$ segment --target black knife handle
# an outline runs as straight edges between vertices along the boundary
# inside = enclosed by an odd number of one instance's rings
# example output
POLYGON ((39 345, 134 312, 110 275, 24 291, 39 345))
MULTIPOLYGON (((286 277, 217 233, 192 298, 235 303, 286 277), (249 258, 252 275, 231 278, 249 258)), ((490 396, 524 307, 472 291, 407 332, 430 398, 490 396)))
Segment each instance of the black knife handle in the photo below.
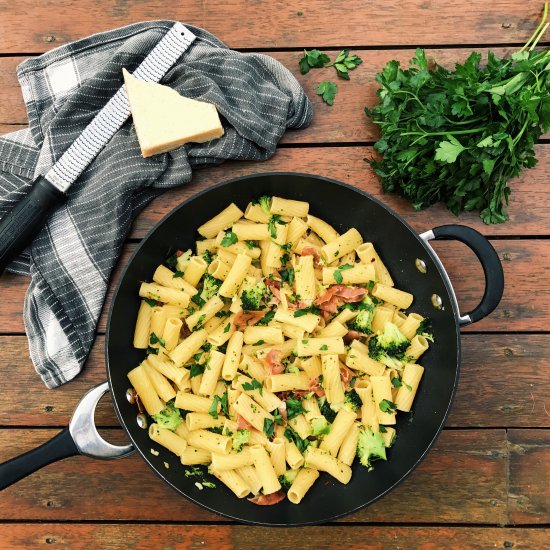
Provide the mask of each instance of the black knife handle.
POLYGON ((50 214, 65 201, 66 195, 54 187, 49 181, 42 177, 38 177, 33 183, 30 192, 17 203, 15 207, 0 220, 0 275, 13 259, 31 243, 33 239, 44 225, 50 214))

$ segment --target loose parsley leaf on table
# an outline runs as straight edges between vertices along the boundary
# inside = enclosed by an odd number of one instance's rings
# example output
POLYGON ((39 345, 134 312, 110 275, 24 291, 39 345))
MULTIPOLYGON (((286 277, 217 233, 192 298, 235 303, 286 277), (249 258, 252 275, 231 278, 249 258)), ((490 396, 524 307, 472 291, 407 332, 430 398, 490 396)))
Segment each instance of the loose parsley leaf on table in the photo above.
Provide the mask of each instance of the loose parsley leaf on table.
POLYGON ((299 64, 301 74, 307 74, 311 68, 322 68, 326 66, 330 61, 329 56, 316 49, 311 50, 304 50, 304 56, 300 59, 299 64))
POLYGON ((350 78, 348 72, 349 70, 353 70, 362 63, 362 59, 355 55, 349 55, 349 49, 345 49, 347 50, 342 50, 333 63, 327 65, 325 66, 329 67, 333 66, 336 70, 339 76, 344 79, 349 80, 350 78))
POLYGON ((338 91, 338 85, 331 81, 323 81, 318 85, 317 90, 317 95, 320 95, 325 103, 331 106, 333 105, 335 96, 338 91))

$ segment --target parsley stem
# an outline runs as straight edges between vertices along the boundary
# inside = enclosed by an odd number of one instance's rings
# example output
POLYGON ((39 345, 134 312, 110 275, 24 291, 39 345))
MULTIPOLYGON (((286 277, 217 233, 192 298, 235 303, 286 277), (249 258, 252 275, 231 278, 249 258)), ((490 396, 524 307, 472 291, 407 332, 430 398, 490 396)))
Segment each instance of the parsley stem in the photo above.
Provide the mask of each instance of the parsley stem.
POLYGON ((405 132, 400 134, 401 136, 416 135, 427 137, 429 136, 448 135, 453 135, 468 134, 481 132, 484 129, 478 128, 474 129, 466 130, 435 132, 405 132))
POLYGON ((529 119, 526 119, 520 131, 517 136, 513 139, 512 144, 515 146, 521 137, 525 130, 529 121, 529 119))
POLYGON ((548 14, 548 2, 545 2, 544 7, 542 19, 535 31, 531 36, 527 42, 519 51, 522 52, 528 48, 532 41, 534 41, 529 51, 531 51, 542 36, 546 30, 547 26, 544 29, 541 34, 541 30, 544 26, 546 22, 548 14))
MULTIPOLYGON (((540 39, 545 33, 550 25, 550 23, 546 23, 544 27, 542 29, 539 35, 533 43, 529 49, 530 53, 535 48, 540 39)), ((544 5, 547 7, 547 4, 544 5)))

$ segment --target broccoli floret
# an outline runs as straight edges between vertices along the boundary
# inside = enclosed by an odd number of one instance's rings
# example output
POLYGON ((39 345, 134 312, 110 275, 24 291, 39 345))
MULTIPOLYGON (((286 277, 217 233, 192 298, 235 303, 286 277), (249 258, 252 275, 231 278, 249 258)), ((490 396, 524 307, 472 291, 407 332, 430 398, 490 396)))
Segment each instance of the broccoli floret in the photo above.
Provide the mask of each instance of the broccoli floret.
POLYGON ((360 397, 356 391, 353 389, 350 391, 345 393, 344 407, 352 412, 357 412, 361 407, 363 403, 360 397))
POLYGON ((390 322, 386 322, 384 328, 384 332, 379 335, 371 337, 368 344, 369 354, 372 358, 385 364, 389 367, 401 366, 400 359, 403 359, 405 351, 409 345, 410 341, 401 333, 396 325, 390 322))
POLYGON ((200 298, 205 302, 209 300, 213 296, 217 293, 222 283, 222 281, 218 279, 207 273, 203 277, 203 288, 200 294, 200 298))
POLYGON ((416 332, 417 335, 420 335, 429 340, 434 342, 433 329, 431 319, 425 317, 421 322, 416 332))
POLYGON ((239 429, 232 435, 232 447, 235 452, 241 452, 244 444, 248 443, 250 432, 248 429, 239 429))
POLYGON ((151 416, 161 427, 174 431, 183 421, 180 412, 178 408, 176 408, 173 401, 167 401, 165 408, 158 413, 151 416))
POLYGON ((207 264, 211 264, 213 260, 213 258, 212 254, 209 250, 205 250, 205 251, 202 255, 202 257, 205 261, 207 264))
POLYGON ((298 468, 294 470, 287 470, 284 474, 279 476, 279 482, 284 491, 288 491, 293 483, 299 471, 298 468))
POLYGON ((177 257, 176 262, 176 266, 178 271, 184 272, 189 262, 192 255, 192 251, 193 250, 189 249, 178 256, 177 257))
POLYGON ((312 435, 315 436, 326 435, 330 432, 331 426, 325 417, 326 416, 316 417, 312 418, 311 423, 312 435))
POLYGON ((255 311, 261 310, 264 306, 263 305, 263 299, 267 289, 266 285, 262 282, 258 282, 255 286, 248 290, 244 290, 241 295, 242 306, 243 310, 248 311, 252 310, 255 311))
POLYGON ((364 334, 372 334, 372 322, 376 308, 370 297, 367 296, 360 302, 359 312, 355 318, 347 323, 347 325, 350 330, 354 330, 364 334))
POLYGON ((257 200, 265 214, 269 216, 270 214, 271 201, 271 197, 267 196, 262 196, 257 200))
POLYGON ((326 418, 328 422, 332 423, 336 417, 336 413, 337 412, 333 411, 325 397, 321 397, 319 400, 319 406, 321 414, 326 418))
POLYGON ((379 459, 386 460, 386 451, 383 438, 380 433, 374 433, 367 428, 362 427, 359 431, 359 437, 357 447, 357 453, 361 464, 371 472, 373 469, 372 462, 379 459))

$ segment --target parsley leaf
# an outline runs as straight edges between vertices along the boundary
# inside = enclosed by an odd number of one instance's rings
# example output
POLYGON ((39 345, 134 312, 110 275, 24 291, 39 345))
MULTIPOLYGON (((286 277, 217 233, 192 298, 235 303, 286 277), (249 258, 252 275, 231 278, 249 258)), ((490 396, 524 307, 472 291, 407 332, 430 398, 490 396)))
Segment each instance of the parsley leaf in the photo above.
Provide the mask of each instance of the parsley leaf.
POLYGON ((329 67, 333 66, 336 70, 339 77, 348 80, 350 79, 348 72, 349 70, 353 70, 362 63, 362 59, 355 55, 349 55, 349 50, 345 49, 347 50, 342 50, 333 63, 326 66, 329 67))
POLYGON ((293 316, 297 318, 305 315, 309 313, 312 313, 316 315, 320 315, 320 311, 318 307, 317 307, 313 305, 306 308, 299 309, 295 311, 293 316))
POLYGON ((161 345, 163 347, 165 347, 165 341, 161 338, 157 337, 157 336, 154 332, 150 334, 150 338, 149 341, 151 345, 157 344, 157 343, 161 345))
POLYGON ((391 401, 387 400, 388 399, 384 399, 379 403, 379 407, 381 411, 387 413, 391 413, 395 412, 397 405, 391 401))
POLYGON ((333 273, 333 276, 335 280, 338 284, 341 284, 343 281, 343 277, 340 270, 339 269, 335 269, 333 273))
POLYGON ((265 417, 264 420, 263 430, 265 434, 268 438, 272 437, 274 433, 275 424, 274 421, 269 418, 265 417))
POLYGON ((263 395, 263 386, 258 380, 254 379, 250 382, 246 382, 242 384, 242 389, 246 391, 252 391, 256 389, 258 389, 260 395, 263 395))
POLYGON ((301 453, 305 452, 310 443, 309 439, 301 439, 299 435, 288 425, 284 432, 284 437, 290 442, 294 442, 298 448, 301 453))
POLYGON ((311 68, 322 68, 326 66, 330 61, 330 57, 327 55, 316 49, 311 50, 304 50, 304 56, 300 59, 299 63, 300 71, 303 75, 307 74, 311 68))
POLYGON ((221 241, 221 245, 224 247, 227 247, 237 243, 238 239, 237 235, 233 232, 229 231, 224 236, 221 241))
POLYGON ((218 414, 217 409, 218 411, 218 405, 221 401, 218 395, 215 395, 213 399, 212 403, 208 411, 208 412, 214 419, 218 419, 218 414))
POLYGON ((274 310, 270 310, 260 319, 261 320, 256 323, 256 326, 261 325, 259 326, 264 326, 268 324, 273 319, 275 315, 275 311, 274 310))
POLYGON ((193 364, 190 368, 190 378, 193 378, 200 375, 204 373, 205 367, 205 365, 193 364))
POLYGON ((224 328, 224 333, 230 332, 229 331, 231 327, 231 323, 227 323, 227 324, 224 328))
POLYGON ((270 233, 271 238, 275 239, 277 236, 277 231, 276 224, 282 225, 286 225, 288 223, 281 219, 281 216, 277 214, 273 214, 270 218, 267 225, 270 233))
POLYGON ((157 304, 157 302, 158 301, 147 298, 143 298, 144 301, 151 307, 155 307, 157 304))
POLYGON ((316 93, 322 97, 323 102, 330 106, 333 105, 336 94, 338 91, 338 87, 336 83, 329 81, 324 81, 319 84, 317 88, 316 93))
POLYGON ((176 270, 173 275, 173 278, 183 278, 184 274, 184 272, 177 270, 176 270))
POLYGON ((286 400, 287 414, 287 419, 290 420, 301 414, 306 412, 302 404, 301 400, 290 397, 286 400))

